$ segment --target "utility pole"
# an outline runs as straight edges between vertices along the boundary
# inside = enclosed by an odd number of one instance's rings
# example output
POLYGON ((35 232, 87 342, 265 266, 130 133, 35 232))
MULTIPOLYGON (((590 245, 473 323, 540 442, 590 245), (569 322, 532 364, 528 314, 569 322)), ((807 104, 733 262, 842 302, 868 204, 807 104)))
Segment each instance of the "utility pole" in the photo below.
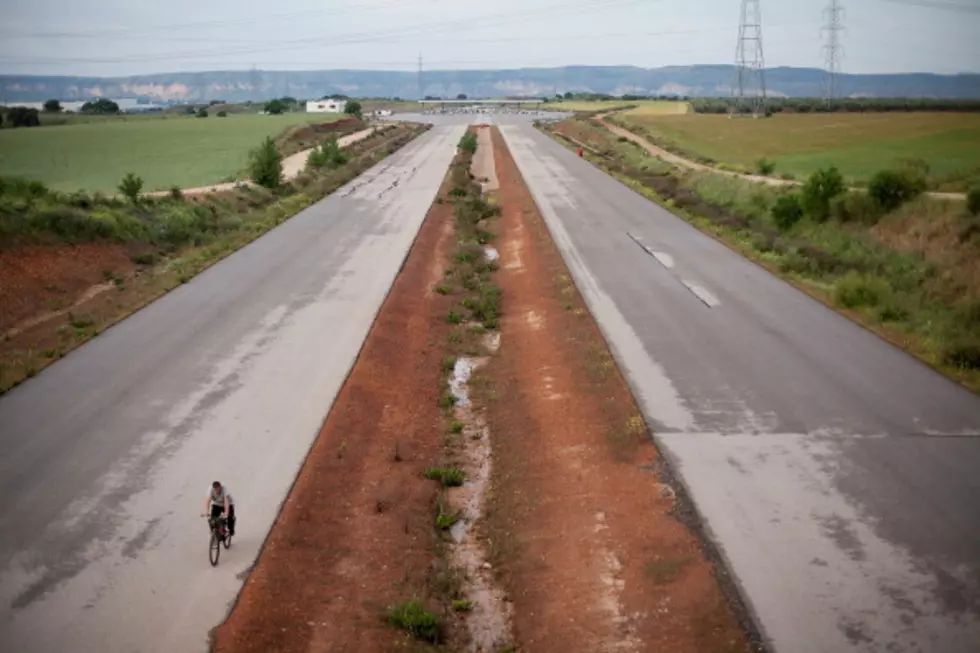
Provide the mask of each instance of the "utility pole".
POLYGON ((417 81, 418 87, 418 96, 419 100, 424 100, 423 89, 423 63, 422 54, 420 51, 418 59, 418 77, 417 81))
POLYGON ((822 29, 825 40, 824 46, 826 78, 824 82, 823 97, 825 102, 830 103, 836 100, 839 95, 838 76, 841 71, 842 48, 840 36, 844 29, 843 22, 845 11, 838 0, 830 0, 823 12, 826 23, 822 29))
POLYGON ((763 50, 760 0, 742 0, 738 41, 737 45, 734 78, 731 91, 732 99, 730 115, 740 113, 743 107, 748 107, 754 116, 765 112, 766 104, 766 92, 764 70, 765 66, 763 50))

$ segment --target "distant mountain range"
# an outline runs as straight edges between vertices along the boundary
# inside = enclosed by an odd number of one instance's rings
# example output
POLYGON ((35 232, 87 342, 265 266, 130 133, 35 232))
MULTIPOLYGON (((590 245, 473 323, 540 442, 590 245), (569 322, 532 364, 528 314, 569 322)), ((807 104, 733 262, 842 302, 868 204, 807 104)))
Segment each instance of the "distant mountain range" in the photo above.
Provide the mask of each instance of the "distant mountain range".
MULTIPOLYGON (((0 75, 0 103, 41 101, 52 98, 67 101, 98 97, 135 98, 152 101, 201 102, 220 99, 232 102, 267 99, 287 95, 299 98, 316 98, 337 93, 358 97, 385 97, 418 98, 418 74, 413 72, 361 70, 279 71, 254 70, 159 74, 123 77, 89 77, 0 75)), ((558 68, 529 68, 502 70, 437 70, 423 72, 423 94, 450 98, 464 92, 471 97, 543 96, 572 91, 612 94, 670 94, 705 97, 728 96, 734 67, 726 65, 694 65, 648 69, 629 66, 574 66, 558 68)), ((906 74, 840 75, 837 84, 843 96, 873 97, 980 98, 980 74, 943 75, 918 73, 906 74)), ((772 96, 820 97, 824 75, 820 69, 781 67, 766 70, 766 85, 772 96)))

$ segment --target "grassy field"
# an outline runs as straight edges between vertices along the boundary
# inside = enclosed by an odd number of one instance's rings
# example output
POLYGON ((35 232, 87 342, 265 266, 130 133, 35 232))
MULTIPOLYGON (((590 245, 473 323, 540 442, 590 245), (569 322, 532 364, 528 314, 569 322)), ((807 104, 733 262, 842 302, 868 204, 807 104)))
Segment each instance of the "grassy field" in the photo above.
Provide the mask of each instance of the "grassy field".
POLYGON ((326 122, 342 118, 343 114, 286 113, 278 116, 246 114, 204 118, 177 116, 124 116, 65 126, 0 130, 0 176, 17 176, 41 181, 56 190, 67 191, 82 189, 90 191, 115 192, 119 182, 126 173, 132 172, 144 178, 144 190, 166 189, 172 186, 191 187, 209 184, 236 177, 246 166, 248 152, 268 136, 274 136, 293 125, 311 122, 326 122))
POLYGON ((629 105, 640 105, 627 113, 639 117, 646 117, 660 115, 685 114, 689 109, 689 104, 685 102, 642 100, 636 101, 611 100, 607 101, 568 101, 549 103, 543 107, 551 109, 586 112, 604 110, 609 110, 629 105))
POLYGON ((980 115, 963 113, 800 114, 778 114, 769 119, 755 120, 746 118, 730 119, 725 115, 646 115, 636 112, 628 112, 622 116, 628 122, 641 127, 659 143, 722 163, 738 165, 752 171, 758 159, 764 157, 776 162, 776 174, 789 173, 801 178, 818 169, 834 165, 852 182, 861 183, 879 170, 897 165, 901 159, 920 158, 929 164, 934 185, 950 190, 963 190, 968 178, 980 176, 980 115))

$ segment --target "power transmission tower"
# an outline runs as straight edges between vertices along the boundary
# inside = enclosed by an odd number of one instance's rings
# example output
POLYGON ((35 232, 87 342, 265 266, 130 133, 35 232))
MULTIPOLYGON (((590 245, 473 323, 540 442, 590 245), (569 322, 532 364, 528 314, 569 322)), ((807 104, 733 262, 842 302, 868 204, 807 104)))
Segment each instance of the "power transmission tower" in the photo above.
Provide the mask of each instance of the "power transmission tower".
POLYGON ((421 51, 418 58, 418 77, 417 81, 418 87, 418 94, 419 100, 424 100, 423 89, 423 61, 421 51))
POLYGON ((731 113, 740 113, 747 107, 754 116, 765 112, 766 100, 766 91, 764 71, 765 66, 763 50, 760 0, 742 0, 738 42, 736 52, 735 72, 732 87, 732 96, 731 113))
POLYGON ((840 35, 844 29, 843 22, 845 11, 838 0, 830 0, 828 5, 823 11, 825 20, 825 24, 822 29, 825 40, 824 48, 826 77, 824 83, 823 95, 825 102, 830 103, 837 99, 839 94, 838 77, 841 68, 842 50, 840 35))

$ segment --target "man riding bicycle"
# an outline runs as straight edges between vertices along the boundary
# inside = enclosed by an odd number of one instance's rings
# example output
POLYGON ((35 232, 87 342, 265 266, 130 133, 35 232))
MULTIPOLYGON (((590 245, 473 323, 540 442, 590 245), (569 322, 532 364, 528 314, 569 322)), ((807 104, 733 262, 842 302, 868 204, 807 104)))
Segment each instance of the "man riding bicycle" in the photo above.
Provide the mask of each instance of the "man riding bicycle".
POLYGON ((211 519, 216 519, 224 515, 227 521, 229 536, 234 536, 235 530, 235 517, 234 502, 227 488, 218 481, 214 481, 205 504, 205 517, 209 512, 211 519))

